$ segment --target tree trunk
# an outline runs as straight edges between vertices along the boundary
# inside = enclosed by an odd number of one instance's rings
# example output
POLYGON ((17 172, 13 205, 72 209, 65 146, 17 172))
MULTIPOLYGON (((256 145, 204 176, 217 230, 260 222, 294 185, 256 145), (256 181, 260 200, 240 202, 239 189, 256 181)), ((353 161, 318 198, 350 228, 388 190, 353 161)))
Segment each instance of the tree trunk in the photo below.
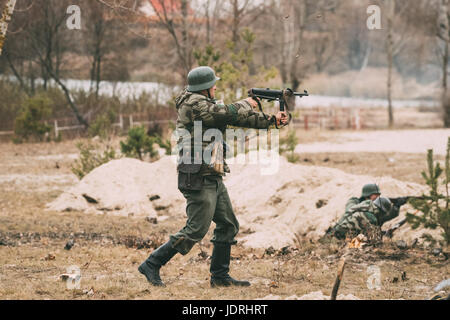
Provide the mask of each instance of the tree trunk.
POLYGON ((71 95, 69 90, 60 79, 54 72, 51 65, 47 64, 47 62, 43 56, 39 55, 39 59, 43 68, 45 68, 47 73, 60 87, 63 91, 65 95, 66 99, 68 103, 79 123, 87 128, 88 128, 89 124, 88 123, 81 115, 71 95))
POLYGON ((93 59, 90 72, 90 92, 92 92, 94 85, 94 84, 96 77, 95 73, 96 71, 96 59, 94 55, 93 59))
POLYGON ((444 51, 442 69, 442 100, 443 104, 447 95, 447 86, 448 88, 447 81, 447 71, 448 67, 449 51, 449 46, 448 42, 445 41, 444 44, 444 51))
POLYGON ((307 16, 307 9, 305 0, 298 3, 298 7, 294 8, 295 17, 298 22, 298 25, 294 27, 297 29, 296 40, 297 44, 294 48, 294 50, 291 57, 292 61, 290 68, 291 88, 292 90, 297 91, 300 85, 303 75, 299 74, 297 66, 299 61, 298 57, 296 56, 302 48, 303 42, 303 33, 306 22, 307 16))
POLYGON ((395 10, 395 0, 389 0, 388 5, 387 28, 387 37, 386 44, 388 68, 387 87, 388 111, 389 123, 388 121, 389 128, 392 128, 394 124, 394 120, 392 102, 392 80, 393 58, 393 21, 395 10))
POLYGON ((102 58, 100 53, 97 58, 97 63, 96 80, 96 97, 98 100, 100 86, 101 78, 101 62, 102 58))
POLYGON ((445 51, 443 67, 442 96, 441 101, 443 112, 444 127, 446 128, 450 128, 450 100, 448 95, 447 84, 447 74, 449 47, 449 45, 446 41, 445 46, 445 51))
POLYGON ((24 92, 28 95, 29 95, 28 90, 23 79, 18 71, 15 67, 7 51, 5 49, 4 54, 4 55, 8 64, 14 75, 19 82, 20 86, 24 92))
POLYGON ((447 93, 448 84, 447 80, 448 72, 449 46, 450 35, 449 20, 450 17, 448 7, 449 3, 448 0, 442 0, 441 4, 441 8, 443 15, 444 21, 441 21, 445 27, 444 33, 441 37, 444 43, 444 51, 442 63, 442 85, 441 102, 443 113, 444 127, 450 128, 450 102, 447 93))
POLYGON ((210 9, 210 0, 207 0, 207 1, 205 5, 205 10, 206 28, 206 38, 207 44, 210 44, 211 42, 211 24, 209 11, 210 9))
POLYGON ((232 34, 232 41, 236 44, 238 43, 239 39, 239 27, 240 19, 239 15, 240 15, 239 9, 239 5, 238 0, 233 0, 233 15, 232 34))
POLYGON ((16 0, 8 0, 5 7, 3 11, 3 13, 0 19, 0 56, 1 56, 4 43, 6 39, 7 31, 9 22, 11 21, 14 10, 16 4, 16 0))
POLYGON ((361 65, 360 70, 360 71, 364 70, 367 66, 369 61, 369 59, 371 52, 371 47, 370 42, 367 47, 366 53, 364 57, 364 59, 361 65))
POLYGON ((181 32, 181 36, 182 50, 184 62, 184 78, 186 79, 188 74, 191 69, 192 65, 192 61, 191 57, 192 51, 189 42, 188 17, 189 13, 188 8, 189 8, 189 4, 187 0, 181 0, 182 27, 181 32))
POLYGON ((392 99, 392 52, 388 51, 388 70, 387 89, 388 109, 388 127, 392 129, 394 122, 393 114, 392 99))

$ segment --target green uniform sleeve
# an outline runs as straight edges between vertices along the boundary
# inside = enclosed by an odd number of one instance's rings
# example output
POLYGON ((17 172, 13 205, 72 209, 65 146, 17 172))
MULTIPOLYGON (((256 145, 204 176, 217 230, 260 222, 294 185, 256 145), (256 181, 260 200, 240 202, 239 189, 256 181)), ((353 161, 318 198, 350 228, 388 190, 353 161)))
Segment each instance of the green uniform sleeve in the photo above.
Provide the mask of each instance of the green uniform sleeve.
POLYGON ((349 212, 353 206, 357 205, 361 202, 359 198, 355 197, 351 197, 353 198, 350 198, 347 202, 345 206, 345 212, 349 212))
POLYGON ((364 211, 373 211, 374 205, 373 207, 372 201, 368 200, 366 200, 352 206, 348 209, 349 212, 364 211))
POLYGON ((271 120, 271 116, 264 114, 260 112, 255 112, 250 104, 247 101, 243 100, 233 104, 238 111, 238 117, 237 121, 234 125, 237 127, 249 128, 258 129, 267 129, 274 125, 275 119, 271 120))
POLYGON ((205 99, 192 106, 193 121, 202 121, 204 125, 213 128, 224 127, 228 125, 234 125, 232 126, 260 129, 264 129, 269 128, 273 121, 269 121, 265 119, 263 114, 261 113, 254 112, 248 102, 244 100, 236 102, 232 104, 226 105, 215 104, 205 99))

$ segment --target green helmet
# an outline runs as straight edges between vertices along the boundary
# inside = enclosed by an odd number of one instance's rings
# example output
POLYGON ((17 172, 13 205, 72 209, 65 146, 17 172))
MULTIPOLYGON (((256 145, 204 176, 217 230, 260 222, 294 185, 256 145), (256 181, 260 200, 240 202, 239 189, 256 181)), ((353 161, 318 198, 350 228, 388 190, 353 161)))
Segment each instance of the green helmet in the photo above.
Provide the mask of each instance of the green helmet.
POLYGON ((375 206, 381 210, 386 213, 389 213, 392 207, 392 202, 387 198, 383 197, 379 197, 373 202, 375 206))
POLYGON ((188 77, 188 86, 187 90, 191 92, 196 92, 212 88, 215 84, 220 78, 216 77, 214 70, 212 68, 205 66, 195 68, 189 72, 188 77))
POLYGON ((381 192, 379 186, 376 184, 365 184, 362 189, 362 193, 361 197, 364 198, 368 197, 373 194, 381 194, 381 192))

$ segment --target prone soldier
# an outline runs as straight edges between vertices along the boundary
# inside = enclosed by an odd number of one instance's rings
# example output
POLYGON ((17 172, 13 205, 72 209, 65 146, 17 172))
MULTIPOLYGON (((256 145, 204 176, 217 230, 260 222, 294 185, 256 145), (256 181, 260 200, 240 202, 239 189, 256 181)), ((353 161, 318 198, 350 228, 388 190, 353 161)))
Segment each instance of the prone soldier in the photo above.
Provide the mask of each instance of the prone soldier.
POLYGON ((381 226, 387 221, 394 219, 399 215, 399 207, 405 203, 395 205, 387 198, 380 196, 381 192, 379 186, 375 184, 368 184, 363 187, 361 198, 353 197, 349 199, 346 205, 345 212, 339 221, 332 227, 327 230, 327 235, 331 235, 339 239, 343 239, 347 236, 367 233, 374 228, 379 228, 381 231, 381 226))

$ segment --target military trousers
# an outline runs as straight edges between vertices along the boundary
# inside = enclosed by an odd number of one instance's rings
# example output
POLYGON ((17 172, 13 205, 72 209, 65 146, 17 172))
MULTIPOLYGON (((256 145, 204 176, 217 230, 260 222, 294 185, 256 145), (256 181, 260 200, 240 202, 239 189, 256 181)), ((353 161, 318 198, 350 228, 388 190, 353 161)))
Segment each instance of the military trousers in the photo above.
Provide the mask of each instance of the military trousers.
POLYGON ((204 238, 208 231, 212 222, 216 224, 211 242, 215 243, 236 244, 235 236, 237 235, 239 228, 239 224, 233 210, 232 205, 226 187, 223 182, 222 177, 218 176, 204 176, 203 187, 201 191, 182 191, 187 203, 186 207, 187 219, 186 225, 178 232, 170 237, 171 244, 177 251, 183 255, 187 254, 197 242, 199 242, 204 238))

